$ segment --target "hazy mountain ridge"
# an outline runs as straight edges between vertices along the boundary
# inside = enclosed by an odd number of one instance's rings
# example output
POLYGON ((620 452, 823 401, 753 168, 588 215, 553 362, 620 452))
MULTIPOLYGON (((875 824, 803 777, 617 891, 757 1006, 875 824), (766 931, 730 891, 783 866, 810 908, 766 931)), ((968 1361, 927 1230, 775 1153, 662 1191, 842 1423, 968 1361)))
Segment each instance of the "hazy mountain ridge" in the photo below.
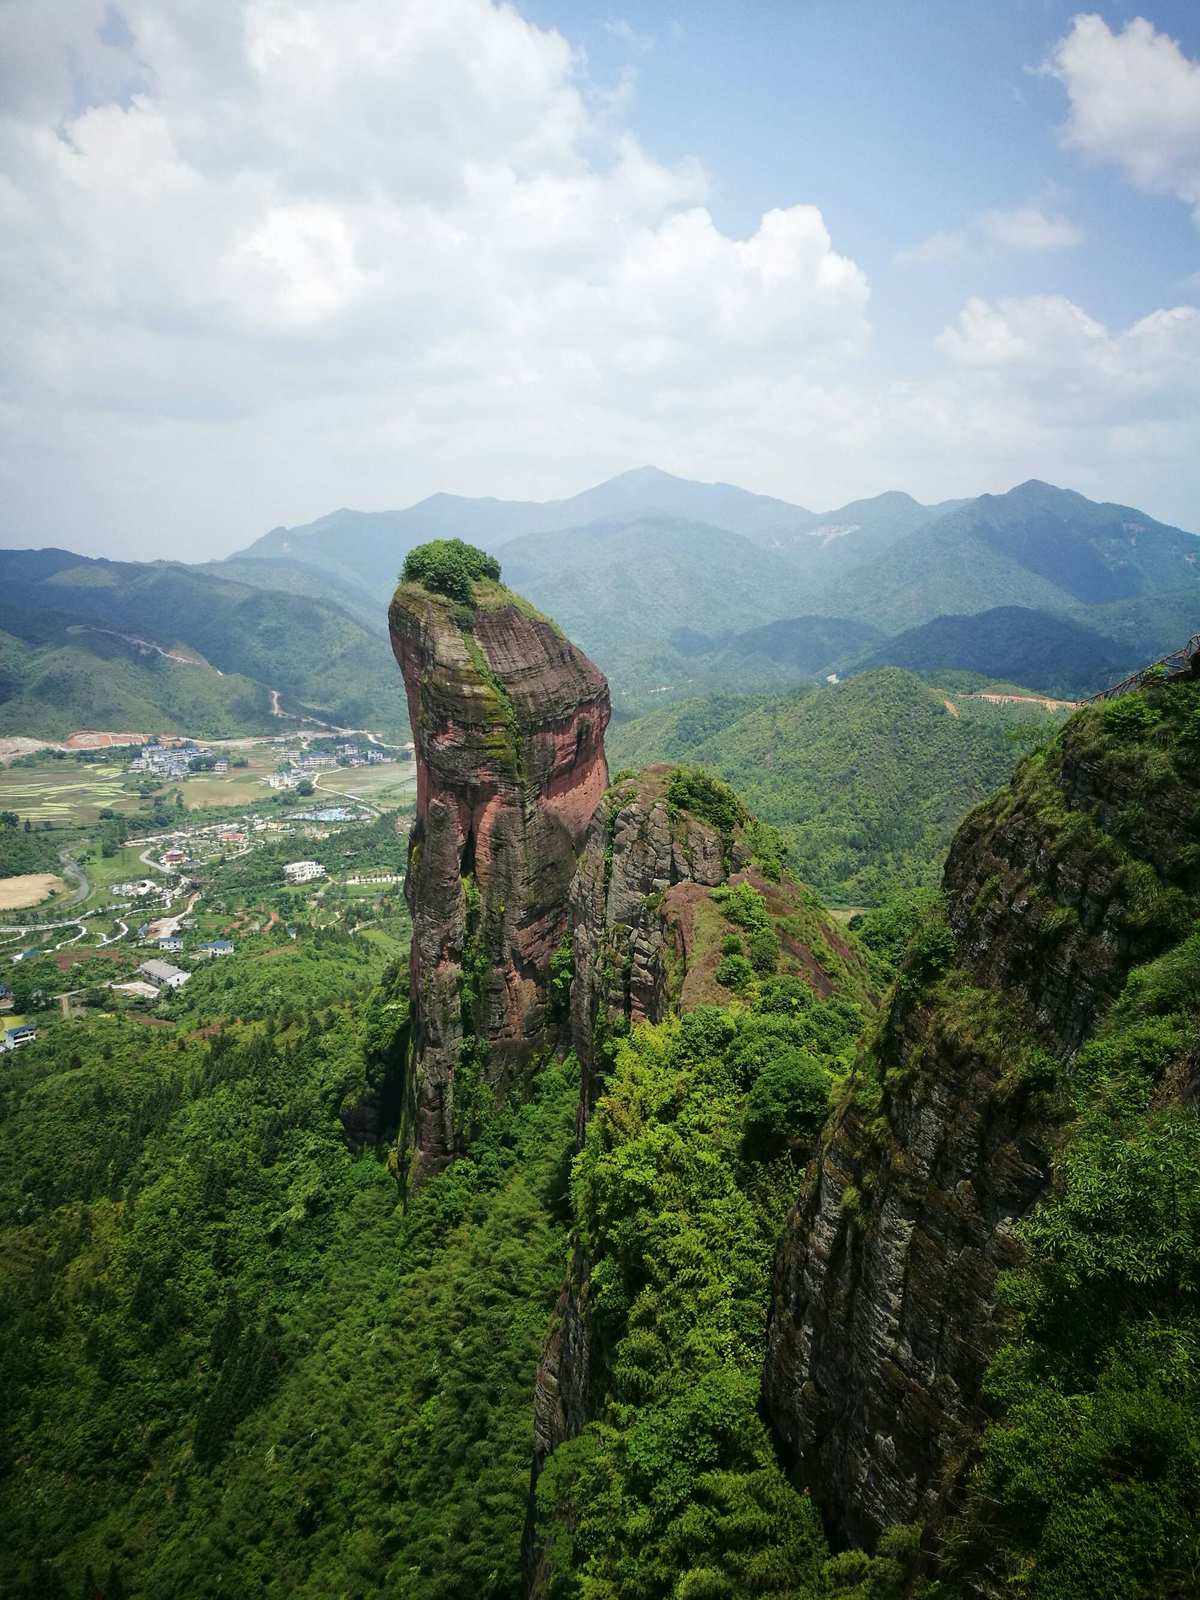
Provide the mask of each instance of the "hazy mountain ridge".
MULTIPOLYGON (((39 610, 191 648, 222 671, 270 685, 324 719, 348 725, 404 726, 385 638, 383 606, 408 548, 431 537, 458 536, 499 552, 505 576, 592 653, 609 675, 618 704, 636 710, 720 689, 769 690, 892 663, 919 671, 956 670, 1065 695, 1090 693, 1194 631, 1200 611, 1200 541, 1137 511, 1033 480, 1003 494, 925 507, 902 491, 888 491, 824 514, 724 484, 698 483, 643 467, 566 499, 539 503, 438 495, 399 512, 338 511, 303 527, 275 529, 238 556, 196 565, 94 561, 55 549, 0 554, 5 595, 31 617, 39 610)), ((111 690, 114 704, 153 701, 152 684, 111 690)), ((64 687, 64 709, 87 704, 64 687)), ((27 714, 42 717, 45 702, 34 698, 27 714)))
POLYGON ((874 562, 856 567, 813 597, 813 611, 858 617, 895 633, 942 615, 986 611, 998 605, 1020 605, 1073 616, 1092 606, 1177 590, 1195 582, 1200 590, 1200 543, 1194 534, 1162 524, 1131 507, 1093 502, 1074 492, 1032 480, 1001 495, 983 495, 906 536, 874 562))
MULTIPOLYGON (((693 694, 725 683, 747 690, 854 670, 874 635, 901 635, 943 616, 964 617, 1012 607, 1072 621, 1113 641, 1111 650, 1079 634, 1080 659, 1069 661, 1069 633, 1059 629, 1054 683, 1040 684, 1031 670, 1013 671, 1012 651, 995 631, 982 630, 971 670, 1049 690, 1070 683, 1075 691, 1102 687, 1113 671, 1156 653, 1195 625, 1188 594, 1200 594, 1200 542, 1126 505, 1094 503, 1076 492, 1032 480, 1006 492, 926 506, 897 489, 821 514, 726 485, 693 482, 643 467, 564 500, 537 503, 438 495, 400 512, 338 512, 303 527, 275 530, 234 560, 240 575, 269 560, 327 573, 343 585, 390 584, 407 548, 426 537, 458 536, 498 552, 506 577, 558 620, 608 670, 619 703, 645 707, 648 696, 693 694), (987 637, 997 644, 994 660, 981 649, 987 637)), ((868 658, 874 666, 892 658, 882 643, 868 658)), ((914 665, 912 640, 897 648, 914 665)))

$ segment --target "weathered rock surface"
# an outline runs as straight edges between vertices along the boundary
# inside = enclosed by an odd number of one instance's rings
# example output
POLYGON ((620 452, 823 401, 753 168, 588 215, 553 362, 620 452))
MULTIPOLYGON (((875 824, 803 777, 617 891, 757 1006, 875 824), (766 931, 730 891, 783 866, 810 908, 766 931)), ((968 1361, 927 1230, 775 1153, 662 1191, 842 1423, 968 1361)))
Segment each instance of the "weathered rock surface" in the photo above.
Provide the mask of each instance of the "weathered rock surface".
POLYGON ((1119 991, 1130 968, 1161 948, 1195 818, 1195 797, 1167 781, 1148 797, 1144 759, 1129 766, 1099 754, 1091 711, 1069 726, 1061 749, 1027 763, 1006 792, 967 818, 951 849, 945 876, 950 930, 941 954, 914 961, 898 987, 888 1020, 826 1136, 777 1258, 764 1387, 765 1404, 784 1453, 814 1495, 834 1540, 871 1547, 887 1526, 921 1520, 931 1532, 955 1506, 965 1465, 982 1426, 981 1381, 1002 1329, 994 1298, 997 1273, 1018 1257, 1014 1225, 1045 1191, 1055 1131, 1046 1098, 1038 1094, 1039 1058, 1069 1059, 1119 991))
POLYGON ((414 920, 411 959, 412 1034, 407 1113, 414 1179, 441 1165, 463 1147, 479 1094, 504 1095, 557 1036, 547 1008, 548 960, 565 935, 577 853, 608 780, 602 739, 611 712, 607 684, 599 670, 550 623, 498 585, 477 585, 478 604, 466 609, 410 583, 397 589, 389 615, 393 651, 403 673, 416 750, 417 816, 410 836, 406 897, 414 920))
MULTIPOLYGON (((585 840, 571 891, 570 914, 574 974, 571 995, 571 1039, 581 1064, 580 1133, 593 1101, 604 1040, 641 1020, 661 1021, 685 972, 689 892, 721 884, 727 876, 722 838, 715 827, 667 804, 666 790, 673 767, 660 764, 614 786, 595 814, 585 840)), ((749 854, 738 844, 735 865, 745 864, 749 854)))

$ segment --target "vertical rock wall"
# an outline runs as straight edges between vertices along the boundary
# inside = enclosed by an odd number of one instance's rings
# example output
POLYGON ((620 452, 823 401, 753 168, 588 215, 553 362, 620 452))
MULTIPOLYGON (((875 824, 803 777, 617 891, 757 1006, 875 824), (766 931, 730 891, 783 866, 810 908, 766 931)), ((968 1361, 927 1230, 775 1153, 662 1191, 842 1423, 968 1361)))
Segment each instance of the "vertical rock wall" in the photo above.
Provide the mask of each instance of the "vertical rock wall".
POLYGON ((835 1540, 871 1547, 887 1526, 920 1520, 932 1532, 957 1503, 964 1471, 983 1425, 982 1378, 1003 1330, 995 1295, 997 1273, 1020 1257, 1015 1225, 1046 1191, 1057 1128, 1048 1083, 1088 1036, 1133 967, 1178 937, 1196 821, 1194 793, 1169 773, 1146 791, 1154 753, 1135 744, 1114 755, 1097 707, 1073 719, 1059 745, 1027 762, 1006 791, 966 819, 951 849, 944 879, 949 923, 910 958, 883 1028, 829 1129, 778 1255, 764 1389, 766 1407, 784 1453, 815 1498, 835 1540))
POLYGON ((392 647, 404 679, 416 750, 417 814, 410 838, 406 897, 414 920, 411 959, 412 1038, 406 1112, 415 1179, 443 1164, 462 1148, 486 1096, 503 1096, 557 1036, 547 1005, 548 961, 566 935, 569 891, 580 845, 608 780, 603 740, 610 713, 607 683, 599 670, 550 623, 497 584, 479 585, 479 602, 466 608, 410 583, 398 588, 389 612, 392 647))

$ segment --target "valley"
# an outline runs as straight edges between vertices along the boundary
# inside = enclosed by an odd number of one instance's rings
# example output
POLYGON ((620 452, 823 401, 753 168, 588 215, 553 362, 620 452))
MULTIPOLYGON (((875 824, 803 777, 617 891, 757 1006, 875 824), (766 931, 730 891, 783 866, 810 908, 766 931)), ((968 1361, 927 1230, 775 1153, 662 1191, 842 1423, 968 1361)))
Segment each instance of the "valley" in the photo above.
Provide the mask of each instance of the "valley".
MULTIPOLYGON (((1060 1282, 1056 1240, 1076 1245, 1092 1165, 1130 1162, 1151 1218, 1195 1204, 1187 1033, 1197 991, 1192 970, 1195 684, 1186 655, 1109 700, 1086 706, 888 667, 780 692, 710 695, 611 722, 606 679, 561 630, 495 578, 481 553, 433 544, 394 594, 389 623, 415 737, 414 760, 367 760, 367 747, 316 733, 242 739, 187 755, 170 745, 24 756, 0 773, 9 882, 71 862, 81 887, 2 920, 10 1046, 0 1073, 0 1267, 8 1332, 0 1359, 28 1458, 20 1490, 0 1476, 6 1559, 23 1600, 72 1572, 104 1570, 106 1589, 151 1596, 199 1587, 220 1551, 222 1587, 313 1597, 339 1592, 555 1597, 580 1577, 626 1600, 699 1592, 796 1600, 974 1600, 980 1559, 1068 1571, 1055 1505, 1129 1529, 1146 1472, 1137 1456, 1059 1462, 1058 1428, 1029 1397, 1118 1429, 1131 1389, 1180 1381, 1151 1348, 1136 1379, 1121 1366, 1126 1339, 1157 1318, 1186 1340, 1188 1245, 1181 1234, 1152 1250, 1140 1212, 1112 1212, 1113 1242, 1060 1282), (996 1295, 1013 1225, 1028 1242, 1021 1270, 1049 1310, 1008 1319, 996 1295), (1069 1376, 1059 1370, 1056 1318, 1077 1325, 1079 1296, 1090 1297, 1091 1345, 1069 1376), (825 1332, 846 1317, 885 1341, 885 1368, 825 1332), (890 1370, 923 1398, 884 1445, 890 1370), (1153 749, 1159 804, 1131 819, 1125 799, 1153 749), (958 1129, 983 1142, 984 1166, 959 1167, 958 1129), (1015 1444, 1037 1472, 1033 1504, 1009 1457, 1015 1444), (1007 1376, 1012 1350, 1035 1376, 1033 1391, 1007 1376), (942 1320, 944 1354, 928 1354, 931 1306, 942 1320), (1155 1099, 1132 1097, 1131 1073, 1153 1075, 1155 1099), (951 1269, 965 1247, 981 1264, 966 1278, 951 1269), (946 1150, 914 1184, 908 1162, 946 1150), (965 1204, 967 1183, 1000 1215, 965 1204), (1139 1290, 1121 1288, 1132 1250, 1139 1290)), ((1154 1480, 1167 1544, 1133 1571, 1177 1570, 1190 1558, 1186 1494, 1154 1480)), ((1092 1600, 1104 1543, 1073 1561, 1067 1600, 1092 1600)), ((1181 1472, 1187 1430, 1160 1424, 1159 1457, 1181 1472)))
POLYGON ((53 0, 4 10, 0 185, 0 1600, 1200 1600, 1200 5, 1197 0, 605 5, 553 0, 53 0))

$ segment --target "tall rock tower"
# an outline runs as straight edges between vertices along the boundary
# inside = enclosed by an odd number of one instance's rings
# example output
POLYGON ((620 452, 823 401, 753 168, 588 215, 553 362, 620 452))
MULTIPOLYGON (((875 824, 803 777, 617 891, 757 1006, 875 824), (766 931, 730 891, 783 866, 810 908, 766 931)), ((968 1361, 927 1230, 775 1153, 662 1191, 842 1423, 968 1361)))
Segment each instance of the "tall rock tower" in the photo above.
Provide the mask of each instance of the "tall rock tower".
POLYGON ((490 1102, 517 1087, 558 1035, 548 1004, 549 960, 566 936, 569 893, 579 847, 608 781, 603 740, 611 709, 605 676, 549 621, 491 577, 469 584, 470 601, 447 597, 413 581, 399 585, 389 611, 391 643, 405 683, 417 765, 417 817, 410 837, 406 896, 412 915, 412 1048, 406 1106, 407 1138, 414 1151, 410 1177, 417 1182, 465 1147, 490 1102))

